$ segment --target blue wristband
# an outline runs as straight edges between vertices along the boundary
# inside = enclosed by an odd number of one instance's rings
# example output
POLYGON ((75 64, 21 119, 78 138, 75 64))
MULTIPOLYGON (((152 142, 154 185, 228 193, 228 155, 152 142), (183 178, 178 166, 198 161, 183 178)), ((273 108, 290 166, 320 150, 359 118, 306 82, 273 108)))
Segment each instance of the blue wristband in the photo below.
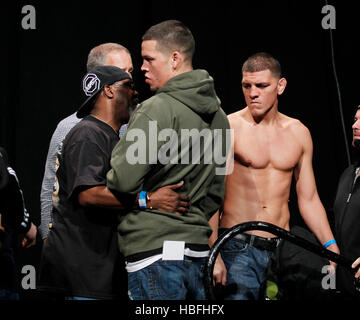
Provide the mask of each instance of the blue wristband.
POLYGON ((332 244, 336 243, 336 241, 337 240, 333 239, 328 241, 324 244, 324 247, 325 249, 332 244))
POLYGON ((138 202, 139 203, 139 207, 142 209, 146 209, 147 208, 146 197, 146 193, 147 195, 146 191, 140 191, 138 202))

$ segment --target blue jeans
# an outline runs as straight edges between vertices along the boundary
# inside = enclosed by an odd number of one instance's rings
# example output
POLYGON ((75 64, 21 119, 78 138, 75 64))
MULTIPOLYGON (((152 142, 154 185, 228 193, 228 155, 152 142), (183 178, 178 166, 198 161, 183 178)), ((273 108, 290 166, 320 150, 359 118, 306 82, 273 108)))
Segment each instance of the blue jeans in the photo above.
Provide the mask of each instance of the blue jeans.
POLYGON ((128 291, 130 300, 183 300, 187 299, 206 300, 203 279, 203 271, 207 258, 194 258, 185 256, 183 260, 159 260, 148 266, 147 267, 135 272, 128 273, 128 291))
POLYGON ((226 300, 255 300, 264 299, 265 296, 260 295, 261 291, 260 289, 263 284, 264 286, 264 275, 268 265, 270 258, 274 253, 266 250, 262 250, 248 244, 244 240, 232 238, 226 242, 221 251, 221 255, 227 270, 227 285, 234 284, 237 286, 236 292, 225 297, 226 300))
POLYGON ((77 296, 67 296, 66 295, 65 300, 76 301, 87 301, 98 300, 100 299, 92 298, 77 296))
POLYGON ((11 291, 4 289, 0 289, 0 300, 19 300, 19 293, 11 291))

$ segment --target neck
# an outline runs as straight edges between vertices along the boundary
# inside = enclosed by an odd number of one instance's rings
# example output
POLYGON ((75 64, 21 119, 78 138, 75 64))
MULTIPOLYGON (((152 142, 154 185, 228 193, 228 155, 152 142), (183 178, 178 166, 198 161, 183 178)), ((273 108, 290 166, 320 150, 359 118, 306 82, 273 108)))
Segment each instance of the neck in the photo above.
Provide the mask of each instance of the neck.
POLYGON ((174 77, 181 74, 188 72, 193 71, 193 69, 192 64, 186 63, 182 63, 182 64, 177 67, 177 68, 173 70, 173 77, 174 77))
POLYGON ((263 114, 257 115, 252 114, 248 107, 248 117, 249 121, 256 125, 260 124, 265 125, 271 125, 275 124, 278 120, 279 118, 279 114, 277 106, 277 102, 263 114))

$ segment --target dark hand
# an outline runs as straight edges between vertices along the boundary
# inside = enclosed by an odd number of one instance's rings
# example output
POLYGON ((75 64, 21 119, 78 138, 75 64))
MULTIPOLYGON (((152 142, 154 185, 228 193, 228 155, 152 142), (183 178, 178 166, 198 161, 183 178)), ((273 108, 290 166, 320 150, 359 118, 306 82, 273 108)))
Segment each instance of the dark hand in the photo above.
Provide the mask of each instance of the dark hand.
POLYGON ((169 185, 158 189, 150 195, 150 203, 151 207, 157 210, 161 211, 174 213, 178 215, 182 215, 188 211, 190 204, 190 198, 186 195, 177 193, 175 190, 181 187, 185 183, 182 181, 173 185, 169 185))

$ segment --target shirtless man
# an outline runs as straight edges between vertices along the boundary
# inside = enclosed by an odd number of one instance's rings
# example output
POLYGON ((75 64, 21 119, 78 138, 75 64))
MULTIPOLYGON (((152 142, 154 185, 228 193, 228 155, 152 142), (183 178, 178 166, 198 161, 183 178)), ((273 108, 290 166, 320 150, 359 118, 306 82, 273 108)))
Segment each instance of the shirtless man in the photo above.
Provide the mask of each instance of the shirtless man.
MULTIPOLYGON (((250 221, 264 221, 288 230, 290 217, 288 202, 293 173, 295 178, 299 210, 305 222, 321 243, 325 244, 334 237, 330 228, 325 210, 319 198, 316 186, 312 165, 312 155, 313 147, 310 132, 300 121, 278 112, 278 96, 284 92, 286 85, 286 79, 281 77, 280 63, 267 53, 259 53, 250 57, 244 64, 242 70, 242 87, 247 107, 228 116, 230 127, 234 129, 234 168, 232 173, 226 177, 226 191, 222 213, 219 218, 219 212, 211 219, 210 223, 214 231, 209 242, 211 246, 218 237, 217 226, 219 225, 219 235, 222 228, 229 228, 238 224, 250 221)), ((259 299, 261 282, 271 255, 274 253, 279 241, 273 234, 258 230, 254 230, 236 236, 225 244, 216 262, 214 269, 214 282, 224 284, 237 283, 237 292, 227 297, 234 300, 259 299)), ((326 248, 339 254, 338 245, 334 243, 326 248)))

